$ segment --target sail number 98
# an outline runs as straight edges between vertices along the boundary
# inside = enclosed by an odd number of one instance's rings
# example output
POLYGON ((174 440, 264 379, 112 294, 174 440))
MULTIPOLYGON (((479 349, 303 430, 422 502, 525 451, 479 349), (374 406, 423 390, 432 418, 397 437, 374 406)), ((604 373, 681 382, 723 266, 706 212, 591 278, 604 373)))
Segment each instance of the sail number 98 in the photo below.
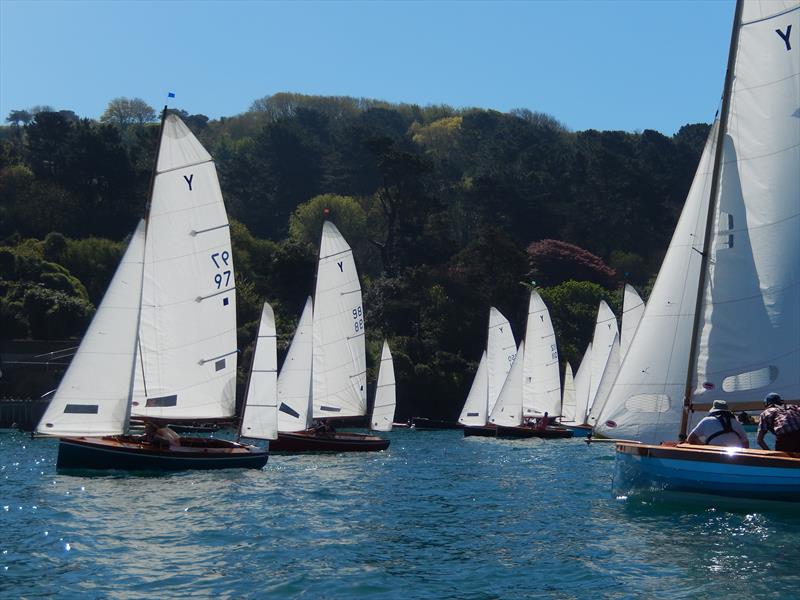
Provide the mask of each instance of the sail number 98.
POLYGON ((214 281, 217 289, 224 287, 228 287, 231 278, 232 270, 228 269, 226 270, 223 268, 230 265, 230 253, 227 251, 213 253, 211 256, 212 261, 219 272, 214 275, 214 281))
POLYGON ((364 331, 364 324, 362 308, 360 305, 352 310, 352 314, 354 321, 354 331, 358 333, 364 331))

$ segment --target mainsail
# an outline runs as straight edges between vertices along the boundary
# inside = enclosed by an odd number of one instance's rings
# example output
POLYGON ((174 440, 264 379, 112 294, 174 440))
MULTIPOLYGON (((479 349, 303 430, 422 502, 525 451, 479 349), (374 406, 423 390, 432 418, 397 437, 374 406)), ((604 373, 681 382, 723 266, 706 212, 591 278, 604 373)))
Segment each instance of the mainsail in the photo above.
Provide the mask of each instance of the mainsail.
POLYGON ((511 367, 516 351, 516 346, 512 330, 508 320, 496 307, 490 307, 490 315, 487 339, 487 352, 488 402, 488 414, 492 411, 511 367))
POLYGON ((366 413, 366 364, 364 334, 364 317, 362 303, 361 288, 351 249, 337 228, 327 220, 323 226, 318 266, 313 316, 313 398, 315 418, 361 416, 366 413))
POLYGON ((81 343, 37 428, 37 433, 60 436, 99 436, 120 434, 126 431, 141 299, 145 230, 144 221, 140 221, 118 267, 81 343))
POLYGON ((744 2, 733 68, 729 115, 724 130, 719 187, 710 235, 708 266, 698 328, 699 333, 692 402, 707 403, 720 398, 733 405, 758 402, 769 391, 778 392, 785 400, 800 401, 800 206, 800 2, 776 2, 744 2))
POLYGON ((237 359, 235 282, 228 220, 212 158, 177 115, 165 116, 147 222, 139 349, 132 412, 135 416, 192 419, 231 417, 235 412, 235 392, 237 359))
POLYGON ((540 416, 546 412, 553 417, 559 413, 561 398, 561 387, 558 352, 555 335, 548 309, 538 292, 534 290, 530 295, 525 337, 526 347, 524 358, 522 382, 522 403, 525 416, 535 415, 540 416))

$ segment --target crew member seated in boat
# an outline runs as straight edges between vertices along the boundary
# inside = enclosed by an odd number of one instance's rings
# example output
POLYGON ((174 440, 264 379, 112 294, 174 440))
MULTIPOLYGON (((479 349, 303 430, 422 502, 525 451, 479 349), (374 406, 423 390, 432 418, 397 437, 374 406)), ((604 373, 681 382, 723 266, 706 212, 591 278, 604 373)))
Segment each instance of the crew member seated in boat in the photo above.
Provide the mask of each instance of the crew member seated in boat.
POLYGON ((545 430, 547 427, 549 421, 548 412, 545 412, 543 416, 539 420, 537 427, 538 430, 545 430))
POLYGON ((687 442, 691 444, 749 448, 749 443, 743 427, 728 408, 727 402, 723 400, 715 400, 707 416, 700 421, 689 434, 687 442))
POLYGON ((779 394, 773 392, 768 394, 764 399, 765 409, 760 416, 757 438, 757 443, 762 449, 770 450, 764 439, 767 432, 773 433, 776 438, 775 450, 790 452, 800 452, 800 407, 793 405, 785 406, 779 394))
POLYGON ((153 422, 148 421, 145 426, 145 439, 149 442, 157 446, 167 447, 173 445, 180 445, 180 436, 173 430, 166 425, 160 426, 153 422))

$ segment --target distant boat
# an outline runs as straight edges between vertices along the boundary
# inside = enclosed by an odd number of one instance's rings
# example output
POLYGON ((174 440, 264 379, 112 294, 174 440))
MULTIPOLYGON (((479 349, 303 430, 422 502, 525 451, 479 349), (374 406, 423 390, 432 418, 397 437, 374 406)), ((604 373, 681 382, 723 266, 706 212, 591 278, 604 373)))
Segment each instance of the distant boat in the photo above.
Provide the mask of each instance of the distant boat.
POLYGON ((520 343, 493 410, 489 414, 488 423, 482 428, 465 428, 465 435, 480 435, 498 437, 572 437, 573 433, 565 428, 558 426, 534 427, 527 423, 535 419, 542 420, 547 412, 549 422, 557 416, 561 406, 561 387, 557 349, 554 332, 547 308, 539 294, 534 289, 530 296, 525 341, 520 343))
POLYGON ((378 436, 334 431, 329 421, 333 418, 362 417, 366 415, 366 356, 361 288, 351 249, 333 223, 325 220, 321 239, 314 302, 308 301, 282 370, 278 380, 278 438, 270 443, 270 451, 277 452, 372 451, 387 449, 390 440, 378 436), (311 317, 311 341, 309 349, 308 318, 311 317))
POLYGON ((181 438, 180 443, 167 446, 128 433, 131 413, 150 421, 166 422, 174 418, 202 420, 233 417, 235 411, 236 347, 235 287, 228 222, 212 158, 180 119, 164 110, 150 200, 144 220, 139 224, 81 344, 37 428, 37 433, 60 437, 57 469, 181 470, 185 469, 262 468, 267 461, 267 452, 260 448, 212 438, 181 438))
POLYGON ((720 118, 714 123, 685 205, 646 308, 597 425, 604 436, 640 441, 616 443, 615 489, 622 494, 639 488, 779 500, 800 500, 800 454, 709 446, 674 445, 715 400, 725 400, 733 411, 761 409, 765 394, 774 390, 790 402, 800 402, 800 279, 797 266, 800 253, 800 45, 800 2, 737 1, 720 118))
POLYGON ((502 388, 514 361, 517 351, 512 329, 507 318, 496 307, 490 307, 486 349, 483 353, 458 422, 465 428, 465 436, 476 435, 495 435, 495 426, 487 426, 489 416, 495 406, 502 388))

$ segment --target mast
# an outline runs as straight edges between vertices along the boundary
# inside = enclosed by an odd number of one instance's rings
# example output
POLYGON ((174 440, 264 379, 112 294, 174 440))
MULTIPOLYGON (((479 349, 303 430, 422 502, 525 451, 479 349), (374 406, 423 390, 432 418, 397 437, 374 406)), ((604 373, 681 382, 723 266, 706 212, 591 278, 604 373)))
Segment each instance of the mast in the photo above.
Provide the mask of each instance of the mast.
POLYGON ((697 346, 708 264, 710 247, 710 240, 713 229, 719 191, 724 140, 727 130, 733 75, 738 49, 738 41, 744 0, 737 0, 734 17, 722 101, 712 174, 712 179, 705 228, 698 286, 697 292, 684 395, 684 404, 679 435, 679 439, 683 440, 686 436, 693 389, 693 376, 696 369, 697 357, 697 346))
MULTIPOLYGON (((132 365, 128 395, 128 401, 126 405, 125 426, 124 433, 127 435, 129 433, 136 368, 136 363, 137 357, 141 360, 142 355, 140 345, 139 331, 141 320, 141 307, 143 295, 144 271, 143 267, 139 289, 139 311, 137 316, 136 337, 134 345, 134 358, 132 365)), ((146 239, 149 220, 149 215, 152 199, 163 133, 165 120, 167 112, 167 105, 165 105, 162 111, 158 139, 149 188, 144 214, 145 226, 145 239, 146 239)), ((143 386, 146 394, 146 382, 144 378, 144 369, 142 365, 143 386)), ((144 260, 144 253, 141 258, 144 260)))

